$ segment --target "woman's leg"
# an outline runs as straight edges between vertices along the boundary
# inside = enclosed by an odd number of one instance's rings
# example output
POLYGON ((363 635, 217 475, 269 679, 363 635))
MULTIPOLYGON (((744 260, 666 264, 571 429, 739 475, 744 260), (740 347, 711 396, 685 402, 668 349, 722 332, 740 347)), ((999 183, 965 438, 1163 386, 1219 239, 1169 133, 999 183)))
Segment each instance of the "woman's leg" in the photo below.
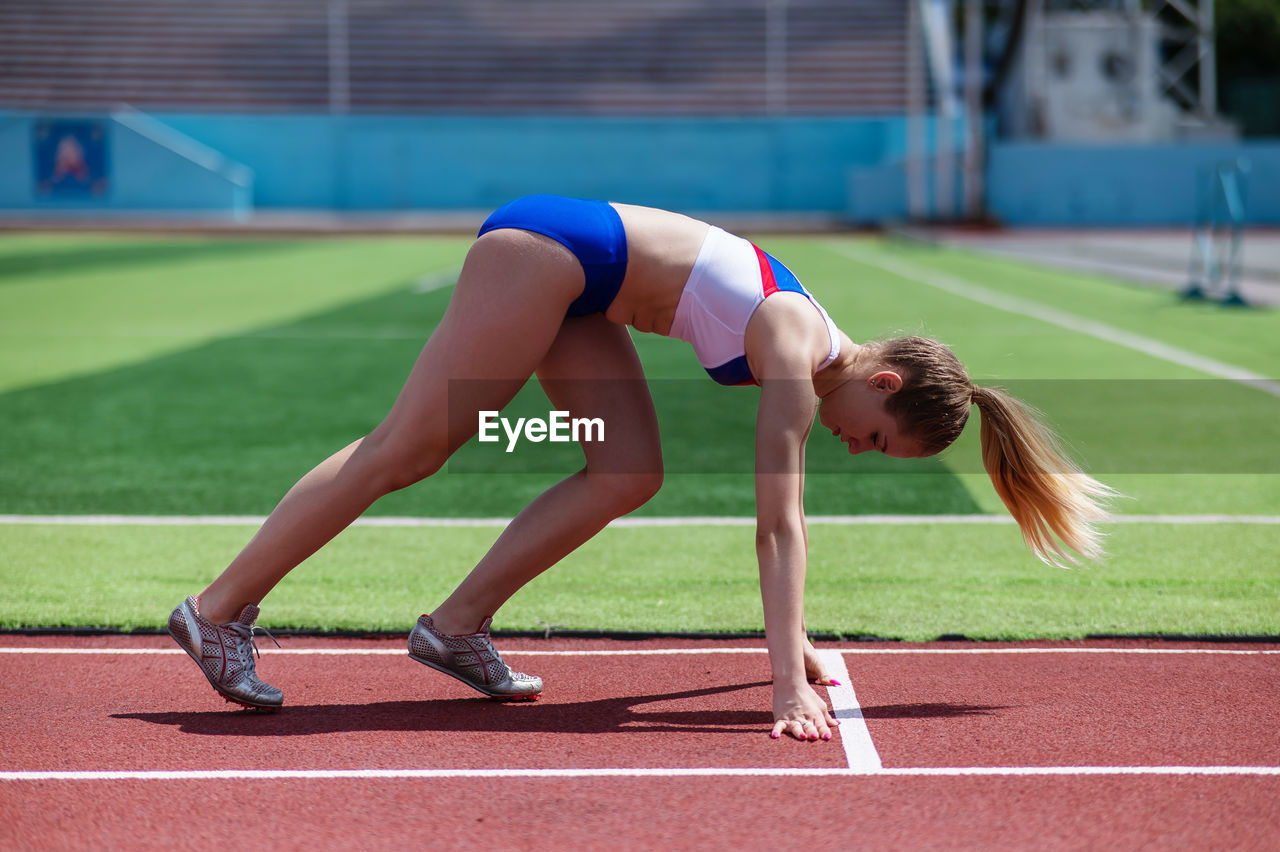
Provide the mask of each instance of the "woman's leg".
POLYGON ((484 235, 471 247, 447 311, 422 351, 390 413, 373 432, 345 447, 305 475, 286 495, 248 545, 199 597, 201 615, 216 624, 233 620, 245 604, 256 604, 292 569, 356 519, 380 496, 429 476, 477 431, 477 410, 502 408, 529 378, 555 340, 568 305, 581 293, 585 281, 581 265, 565 247, 547 237, 518 230, 497 230, 484 235))
POLYGON ((587 465, 534 500, 511 523, 471 573, 431 615, 436 628, 447 634, 471 633, 521 587, 593 536, 612 520, 639 507, 657 492, 662 480, 662 462, 656 415, 638 356, 626 328, 609 322, 600 314, 567 320, 536 372, 552 404, 576 417, 601 418, 605 425, 605 441, 582 443, 587 465))

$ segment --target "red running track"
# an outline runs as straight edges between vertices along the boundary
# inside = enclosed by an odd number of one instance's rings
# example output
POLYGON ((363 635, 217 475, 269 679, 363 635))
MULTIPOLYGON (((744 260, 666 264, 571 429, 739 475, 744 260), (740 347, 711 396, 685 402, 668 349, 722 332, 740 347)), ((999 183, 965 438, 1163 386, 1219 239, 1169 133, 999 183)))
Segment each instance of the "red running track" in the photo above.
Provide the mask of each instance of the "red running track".
MULTIPOLYGON (((285 651, 337 651, 322 655, 264 651, 259 671, 286 692, 286 710, 270 716, 234 710, 210 689, 191 663, 163 637, 36 638, 8 636, 0 645, 25 652, 0 654, 0 847, 7 849, 170 848, 208 837, 287 848, 384 848, 426 843, 453 848, 784 848, 812 843, 869 848, 1013 848, 1182 847, 1280 848, 1280 646, 1081 643, 827 646, 842 652, 882 772, 852 773, 842 744, 771 741, 767 658, 754 642, 501 641, 514 667, 544 676, 548 693, 534 704, 494 704, 403 656, 400 641, 286 639, 285 651), (258 771, 249 777, 210 777, 207 770, 258 771), (326 770, 337 777, 290 777, 296 770, 326 770), (361 770, 398 770, 389 777, 350 777, 361 770), (139 773, 188 772, 180 779, 159 779, 139 773), (49 778, 47 772, 121 773, 49 778), (146 654, 98 653, 132 648, 163 651, 146 654), (694 653, 652 654, 656 648, 685 648, 694 653), (76 648, 95 653, 39 653, 76 648)), ((846 710, 845 735, 856 733, 857 715, 846 710)))

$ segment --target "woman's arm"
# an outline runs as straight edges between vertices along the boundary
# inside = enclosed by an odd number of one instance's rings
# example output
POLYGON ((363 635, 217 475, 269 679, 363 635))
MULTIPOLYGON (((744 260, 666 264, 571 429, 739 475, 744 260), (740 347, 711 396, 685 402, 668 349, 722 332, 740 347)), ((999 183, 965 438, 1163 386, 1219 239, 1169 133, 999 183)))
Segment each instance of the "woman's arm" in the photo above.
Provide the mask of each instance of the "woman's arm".
MULTIPOLYGON (((806 637, 804 644, 804 656, 807 679, 812 682, 828 686, 840 684, 829 676, 817 655, 816 650, 807 638, 807 629, 802 620, 801 631, 806 637)), ((811 421, 802 438, 800 450, 799 469, 800 478, 798 493, 798 507, 801 519, 806 560, 808 551, 809 540, 807 522, 804 511, 805 463, 805 449, 812 425, 811 421)))
POLYGON ((751 369, 762 387, 756 427, 757 549, 766 634, 774 685, 774 738, 786 733, 801 739, 830 738, 834 721, 825 702, 808 682, 806 667, 807 640, 804 630, 804 587, 807 553, 807 532, 803 509, 804 447, 818 406, 811 375, 830 347, 825 324, 805 296, 779 292, 758 308, 747 330, 746 347, 751 369))
POLYGON ((803 622, 806 557, 806 533, 802 507, 802 449, 817 401, 806 382, 791 380, 764 380, 762 384, 756 439, 757 550, 767 643, 773 675, 774 695, 774 738, 786 732, 799 739, 830 739, 834 720, 826 704, 808 682, 805 662, 806 640, 803 622))

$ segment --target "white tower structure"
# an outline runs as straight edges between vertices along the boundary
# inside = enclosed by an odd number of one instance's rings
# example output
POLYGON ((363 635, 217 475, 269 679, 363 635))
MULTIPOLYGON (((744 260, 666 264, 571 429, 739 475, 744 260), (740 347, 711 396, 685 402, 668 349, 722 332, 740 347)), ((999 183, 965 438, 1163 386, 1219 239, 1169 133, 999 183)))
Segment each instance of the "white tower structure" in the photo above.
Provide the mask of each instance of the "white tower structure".
POLYGON ((1233 128, 1217 116, 1213 15, 1213 0, 1029 0, 1016 94, 1008 102, 1011 121, 1009 128, 1019 135, 1067 141, 1155 141, 1185 138, 1219 138, 1235 136, 1233 128))

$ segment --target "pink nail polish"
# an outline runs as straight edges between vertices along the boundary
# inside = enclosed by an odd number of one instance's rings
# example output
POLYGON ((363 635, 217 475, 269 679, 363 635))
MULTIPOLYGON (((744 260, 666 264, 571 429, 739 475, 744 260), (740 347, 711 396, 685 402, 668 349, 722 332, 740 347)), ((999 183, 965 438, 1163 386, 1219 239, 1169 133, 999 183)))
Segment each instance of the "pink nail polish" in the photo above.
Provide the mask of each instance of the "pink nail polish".
POLYGON ((772 733, 771 734, 771 738, 775 739, 779 738, 779 734, 775 732, 774 732, 772 733))
POLYGON ((831 685, 840 686, 842 682, 836 681, 838 680, 831 679, 831 685))

